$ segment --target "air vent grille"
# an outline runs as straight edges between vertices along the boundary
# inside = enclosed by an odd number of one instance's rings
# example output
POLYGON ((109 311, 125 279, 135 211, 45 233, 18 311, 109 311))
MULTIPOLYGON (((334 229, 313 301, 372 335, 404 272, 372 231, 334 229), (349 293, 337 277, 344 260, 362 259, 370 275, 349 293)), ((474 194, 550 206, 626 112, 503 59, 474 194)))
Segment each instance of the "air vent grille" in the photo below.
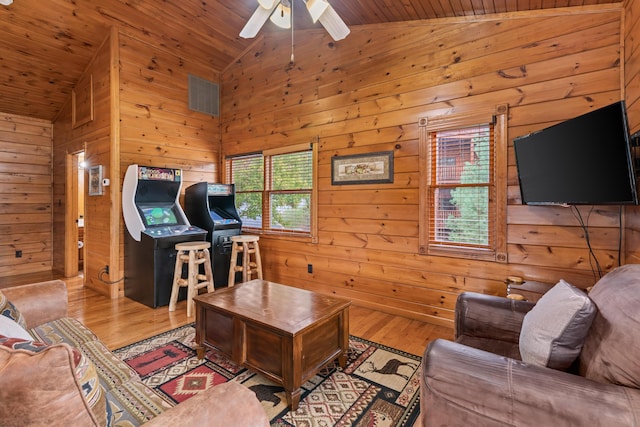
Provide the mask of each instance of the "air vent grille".
POLYGON ((195 111, 210 115, 215 117, 219 117, 219 87, 217 83, 209 81, 193 75, 189 75, 189 109, 195 111))

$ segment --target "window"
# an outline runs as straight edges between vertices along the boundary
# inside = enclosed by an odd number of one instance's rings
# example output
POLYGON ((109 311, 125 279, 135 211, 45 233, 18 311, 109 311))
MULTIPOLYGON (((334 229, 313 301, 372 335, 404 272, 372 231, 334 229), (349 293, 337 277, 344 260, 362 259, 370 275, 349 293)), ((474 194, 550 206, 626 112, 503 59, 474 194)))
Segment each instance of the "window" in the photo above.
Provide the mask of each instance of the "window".
POLYGON ((505 129, 506 107, 499 107, 500 114, 490 114, 448 115, 421 119, 420 124, 422 131, 420 135, 421 181, 420 209, 421 213, 420 230, 420 253, 424 254, 454 256, 506 262, 506 133, 505 129))
POLYGON ((261 153, 226 157, 226 181, 235 184, 236 198, 236 208, 245 228, 256 232, 305 236, 310 236, 315 239, 317 226, 315 225, 316 193, 314 186, 315 178, 315 144, 304 144, 276 150, 270 150, 261 153))

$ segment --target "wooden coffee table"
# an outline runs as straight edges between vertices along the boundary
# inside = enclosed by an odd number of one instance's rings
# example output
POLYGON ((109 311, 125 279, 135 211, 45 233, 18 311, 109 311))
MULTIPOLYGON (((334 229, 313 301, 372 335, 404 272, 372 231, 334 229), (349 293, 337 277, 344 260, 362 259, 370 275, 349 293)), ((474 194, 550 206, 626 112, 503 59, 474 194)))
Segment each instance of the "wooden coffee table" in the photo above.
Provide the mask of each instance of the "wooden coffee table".
POLYGON ((268 378, 284 387, 288 406, 293 410, 297 409, 301 394, 301 385, 316 374, 320 369, 337 358, 342 367, 346 366, 349 334, 349 308, 351 301, 272 282, 256 279, 194 298, 196 309, 196 339, 198 357, 203 359, 206 348, 214 349, 229 357, 236 363, 263 374, 268 378))

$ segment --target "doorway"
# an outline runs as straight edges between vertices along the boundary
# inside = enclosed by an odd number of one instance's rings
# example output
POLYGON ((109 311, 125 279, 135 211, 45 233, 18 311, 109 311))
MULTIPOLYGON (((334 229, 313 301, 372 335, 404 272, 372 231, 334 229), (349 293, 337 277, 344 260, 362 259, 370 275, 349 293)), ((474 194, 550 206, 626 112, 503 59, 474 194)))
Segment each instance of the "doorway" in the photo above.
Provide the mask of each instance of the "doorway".
POLYGON ((84 227, 85 205, 84 199, 85 197, 85 177, 86 163, 84 157, 84 151, 77 154, 78 158, 77 191, 77 209, 78 211, 76 215, 77 220, 78 236, 77 240, 78 242, 78 270, 83 272, 84 264, 84 227))
POLYGON ((84 218, 85 220, 85 164, 84 151, 75 153, 67 154, 66 204, 67 208, 65 214, 65 277, 72 277, 84 273, 85 247, 84 218))

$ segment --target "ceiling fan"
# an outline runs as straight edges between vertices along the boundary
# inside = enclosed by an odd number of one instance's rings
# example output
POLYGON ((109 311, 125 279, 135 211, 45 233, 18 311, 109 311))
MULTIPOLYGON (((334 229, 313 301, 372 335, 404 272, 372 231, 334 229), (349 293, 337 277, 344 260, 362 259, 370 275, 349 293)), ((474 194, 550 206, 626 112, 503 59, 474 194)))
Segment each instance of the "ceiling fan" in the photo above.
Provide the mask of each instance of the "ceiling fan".
MULTIPOLYGON (((292 9, 294 0, 257 0, 258 7, 250 18, 245 26, 240 33, 240 36, 244 38, 252 38, 256 36, 258 32, 270 17, 273 23, 282 28, 292 28, 292 9)), ((330 4, 325 0, 302 0, 305 4, 308 11, 314 23, 319 21, 335 41, 342 40, 351 32, 344 22, 330 4)))

